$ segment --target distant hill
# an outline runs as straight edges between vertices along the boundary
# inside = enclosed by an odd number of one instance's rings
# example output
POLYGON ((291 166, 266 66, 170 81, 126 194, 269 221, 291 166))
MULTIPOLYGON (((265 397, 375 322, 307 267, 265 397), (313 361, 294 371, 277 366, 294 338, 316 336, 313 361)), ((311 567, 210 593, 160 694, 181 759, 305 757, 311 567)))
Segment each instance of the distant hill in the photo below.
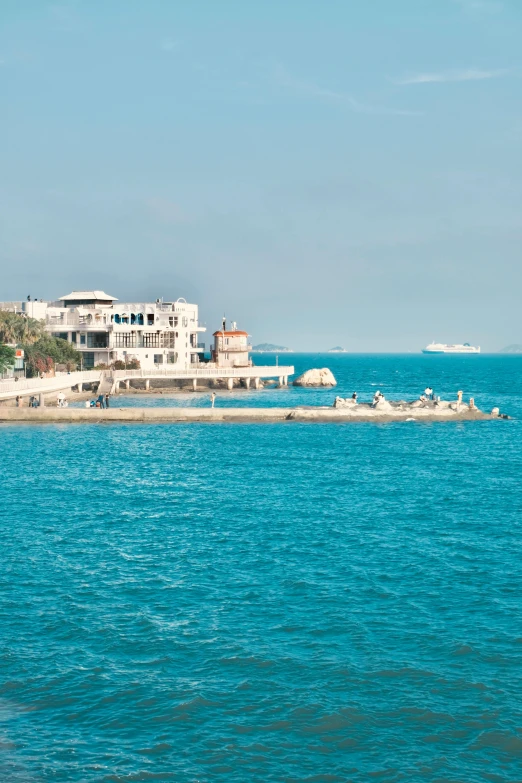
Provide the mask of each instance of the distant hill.
POLYGON ((506 353, 515 354, 522 353, 522 344, 513 344, 508 346, 501 350, 501 353, 506 353))
POLYGON ((347 352, 345 348, 338 346, 335 347, 328 350, 328 353, 345 353, 347 352))
POLYGON ((267 343, 263 343, 253 346, 252 350, 255 352, 294 352, 290 348, 278 345, 267 343))

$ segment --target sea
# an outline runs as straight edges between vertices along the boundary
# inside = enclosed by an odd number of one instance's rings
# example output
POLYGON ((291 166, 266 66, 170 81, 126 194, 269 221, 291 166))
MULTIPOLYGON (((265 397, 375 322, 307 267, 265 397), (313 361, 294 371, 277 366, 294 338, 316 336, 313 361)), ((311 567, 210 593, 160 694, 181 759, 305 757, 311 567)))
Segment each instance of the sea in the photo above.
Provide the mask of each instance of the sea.
MULTIPOLYGON (((0 425, 0 780, 8 783, 176 781, 183 783, 322 783, 349 782, 512 783, 522 780, 522 356, 280 354, 279 363, 294 363, 297 373, 312 367, 330 367, 338 381, 336 389, 272 388, 218 392, 216 406, 331 405, 336 395, 370 400, 378 388, 389 399, 416 399, 429 384, 442 399, 456 399, 458 389, 485 411, 497 405, 511 419, 464 422, 322 423, 318 422, 0 425)), ((113 397, 112 405, 210 405, 208 392, 113 397)), ((267 354, 253 358, 258 364, 276 362, 267 354)))

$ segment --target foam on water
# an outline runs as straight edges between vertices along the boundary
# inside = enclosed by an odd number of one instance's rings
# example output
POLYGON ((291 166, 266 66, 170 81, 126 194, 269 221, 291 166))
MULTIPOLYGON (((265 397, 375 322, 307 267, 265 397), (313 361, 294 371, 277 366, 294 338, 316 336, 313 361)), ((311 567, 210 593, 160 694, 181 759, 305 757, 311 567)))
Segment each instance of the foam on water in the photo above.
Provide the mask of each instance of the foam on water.
MULTIPOLYGON (((521 664, 521 429, 515 421, 426 424, 215 424, 2 426, 0 655, 0 778, 10 781, 282 781, 413 780, 512 781, 519 778, 522 752, 521 664)), ((296 389, 234 394, 238 404, 270 404, 281 396, 311 404, 329 404, 335 394, 372 397, 374 381, 388 397, 416 397, 428 383, 446 398, 460 388, 486 410, 496 404, 516 417, 522 415, 521 360, 517 357, 336 357, 291 357, 298 367, 330 366, 340 382, 336 391, 296 389)), ((146 398, 147 404, 165 404, 165 398, 146 398)), ((143 397, 127 397, 128 404, 143 404, 143 397)))

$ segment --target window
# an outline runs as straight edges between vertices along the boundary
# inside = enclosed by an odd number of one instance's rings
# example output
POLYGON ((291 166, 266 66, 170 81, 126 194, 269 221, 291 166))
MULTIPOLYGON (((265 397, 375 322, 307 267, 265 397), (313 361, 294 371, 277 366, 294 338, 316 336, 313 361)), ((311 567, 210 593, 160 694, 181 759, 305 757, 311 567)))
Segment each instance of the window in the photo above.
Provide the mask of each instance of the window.
POLYGON ((178 358, 178 354, 174 352, 169 352, 168 355, 168 363, 170 364, 174 364, 176 363, 178 358))
POLYGON ((134 348, 138 347, 137 342, 137 335, 134 331, 129 333, 114 333, 113 338, 113 348, 134 348))
POLYGON ((161 334, 161 347, 166 348, 175 348, 175 334, 171 332, 165 332, 161 334))
POLYGON ((93 368, 94 366, 94 353, 92 352, 87 352, 83 353, 83 364, 84 368, 93 368))
POLYGON ((182 322, 182 326, 186 328, 188 325, 188 317, 184 316, 183 315, 182 322))
POLYGON ((80 345, 86 345, 86 334, 80 334, 80 345))
POLYGON ((154 325, 154 314, 147 314, 147 325, 149 326, 154 325))
POLYGON ((147 333, 143 333, 143 348, 157 348, 161 347, 160 344, 160 333, 156 332, 151 332, 147 333))
POLYGON ((154 363, 157 364, 162 364, 163 362, 163 354, 155 354, 154 357, 154 363))
POLYGON ((88 333, 87 338, 87 346, 90 348, 107 348, 108 346, 107 339, 108 335, 104 332, 98 333, 88 333))
POLYGON ((77 334, 76 332, 72 332, 71 338, 73 343, 75 344, 77 341, 77 334))

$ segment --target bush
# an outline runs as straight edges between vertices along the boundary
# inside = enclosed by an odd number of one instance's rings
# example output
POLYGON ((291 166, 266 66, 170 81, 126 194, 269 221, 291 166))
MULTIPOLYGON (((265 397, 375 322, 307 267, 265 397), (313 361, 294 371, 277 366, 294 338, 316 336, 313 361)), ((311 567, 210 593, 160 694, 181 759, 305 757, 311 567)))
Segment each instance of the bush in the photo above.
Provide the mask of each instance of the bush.
POLYGON ((111 365, 113 370, 124 370, 126 369, 131 370, 140 369, 141 365, 139 360, 135 358, 133 358, 126 361, 126 363, 123 361, 117 360, 111 365))
POLYGON ((51 372, 54 368, 55 364, 62 364, 66 365, 69 371, 76 369, 80 363, 80 354, 71 344, 64 340, 47 335, 44 335, 35 342, 29 345, 24 345, 25 357, 27 373, 27 377, 33 377, 42 373, 51 372))

